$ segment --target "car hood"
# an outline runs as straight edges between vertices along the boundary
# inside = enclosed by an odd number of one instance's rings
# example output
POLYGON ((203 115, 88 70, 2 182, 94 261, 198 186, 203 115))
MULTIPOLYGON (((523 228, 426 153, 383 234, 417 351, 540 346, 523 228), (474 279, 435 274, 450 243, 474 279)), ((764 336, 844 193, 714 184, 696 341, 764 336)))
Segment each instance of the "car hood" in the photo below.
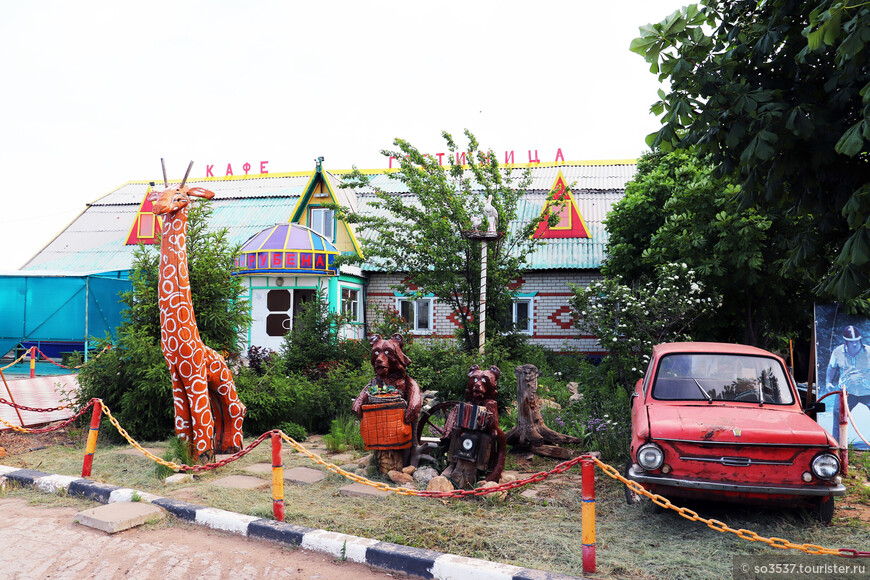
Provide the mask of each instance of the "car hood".
POLYGON ((753 405, 732 406, 700 404, 696 405, 653 405, 647 406, 651 439, 670 439, 703 442, 747 444, 811 445, 831 445, 826 431, 808 416, 800 412, 753 405))

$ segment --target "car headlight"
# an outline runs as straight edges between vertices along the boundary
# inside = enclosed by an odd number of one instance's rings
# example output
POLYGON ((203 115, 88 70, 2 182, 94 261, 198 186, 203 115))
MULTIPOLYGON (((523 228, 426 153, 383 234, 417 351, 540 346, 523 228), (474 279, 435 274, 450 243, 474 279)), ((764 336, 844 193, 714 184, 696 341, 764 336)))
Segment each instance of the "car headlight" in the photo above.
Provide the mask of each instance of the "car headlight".
POLYGON ((643 444, 638 450, 637 455, 637 460, 641 467, 647 470, 654 470, 660 468, 664 460, 664 455, 662 450, 658 445, 651 443, 643 444))
POLYGON ((816 456, 811 463, 811 470, 816 477, 827 480, 836 476, 840 470, 840 462, 836 455, 829 453, 824 453, 816 456))

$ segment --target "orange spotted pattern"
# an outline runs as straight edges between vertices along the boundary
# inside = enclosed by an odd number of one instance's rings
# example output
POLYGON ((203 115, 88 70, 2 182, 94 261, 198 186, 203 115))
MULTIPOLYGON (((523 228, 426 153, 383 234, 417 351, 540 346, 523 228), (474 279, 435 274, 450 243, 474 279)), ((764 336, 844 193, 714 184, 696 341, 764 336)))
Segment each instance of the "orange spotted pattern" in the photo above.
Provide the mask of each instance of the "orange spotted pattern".
POLYGON ((198 460, 210 460, 216 450, 221 453, 234 453, 243 447, 242 426, 246 409, 237 396, 233 378, 223 357, 202 342, 195 318, 191 298, 186 247, 187 213, 191 197, 213 198, 214 193, 201 188, 191 188, 181 185, 153 194, 154 213, 164 216, 160 250, 159 283, 159 306, 161 321, 161 346, 172 379, 176 435, 190 443, 198 460))

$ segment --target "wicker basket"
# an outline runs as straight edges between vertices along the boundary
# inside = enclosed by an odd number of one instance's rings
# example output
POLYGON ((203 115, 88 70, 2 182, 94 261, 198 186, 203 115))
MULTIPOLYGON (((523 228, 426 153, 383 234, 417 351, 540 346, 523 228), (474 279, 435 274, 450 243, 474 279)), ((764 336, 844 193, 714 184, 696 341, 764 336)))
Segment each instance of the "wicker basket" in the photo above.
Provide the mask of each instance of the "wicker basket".
POLYGON ((362 405, 362 418, 360 426, 361 434, 367 450, 401 449, 410 448, 412 441, 412 427, 404 422, 404 415, 407 404, 400 395, 369 395, 367 404, 362 405))

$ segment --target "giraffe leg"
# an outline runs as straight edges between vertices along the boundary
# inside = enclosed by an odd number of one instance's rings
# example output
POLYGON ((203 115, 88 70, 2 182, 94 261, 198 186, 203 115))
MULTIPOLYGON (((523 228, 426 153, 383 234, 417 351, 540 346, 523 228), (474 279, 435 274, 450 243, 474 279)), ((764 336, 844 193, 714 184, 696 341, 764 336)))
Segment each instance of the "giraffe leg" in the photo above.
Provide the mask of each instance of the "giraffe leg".
POLYGON ((235 387, 232 375, 223 357, 211 349, 207 351, 209 388, 213 399, 212 405, 215 409, 216 447, 224 453, 234 453, 242 449, 243 445, 242 425, 246 409, 239 399, 235 387))
POLYGON ((190 408, 193 437, 192 441, 194 453, 197 461, 201 463, 212 461, 214 454, 214 420, 210 406, 205 362, 203 353, 192 352, 190 358, 183 358, 178 365, 178 373, 184 385, 190 408))
POLYGON ((179 379, 177 374, 174 369, 170 366, 170 372, 172 384, 173 403, 175 430, 176 437, 186 441, 189 447, 192 446, 193 440, 190 406, 186 393, 185 386, 179 379))

